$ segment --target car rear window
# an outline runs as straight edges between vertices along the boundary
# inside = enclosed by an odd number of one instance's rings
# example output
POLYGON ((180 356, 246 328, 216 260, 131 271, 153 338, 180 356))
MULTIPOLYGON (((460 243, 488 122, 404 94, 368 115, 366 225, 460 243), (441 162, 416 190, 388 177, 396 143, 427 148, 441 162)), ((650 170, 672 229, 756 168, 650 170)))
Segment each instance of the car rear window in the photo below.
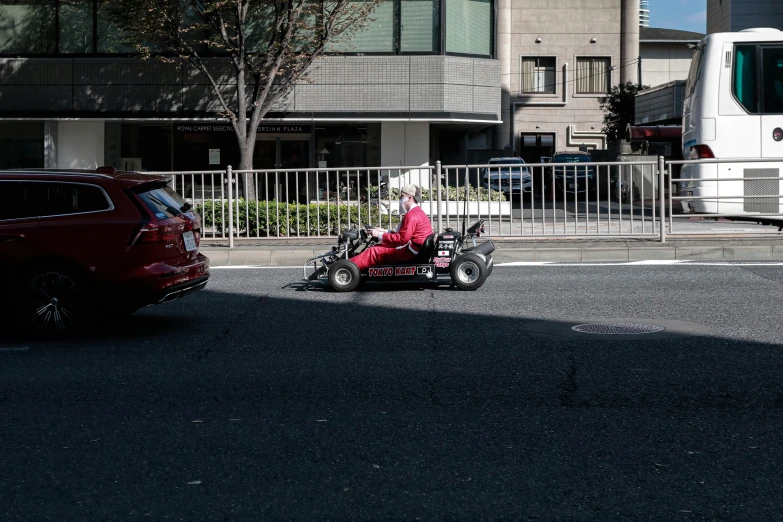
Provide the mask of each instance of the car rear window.
POLYGON ((153 184, 147 184, 135 189, 135 191, 146 207, 159 219, 173 218, 189 210, 192 206, 167 185, 153 184))
POLYGON ((558 155, 553 158, 553 163, 572 163, 587 162, 591 162, 591 158, 589 156, 581 155, 558 155))
POLYGON ((0 187, 0 207, 0 220, 69 215, 104 211, 112 209, 111 203, 103 190, 98 186, 86 184, 61 182, 25 181, 3 181, 0 187))

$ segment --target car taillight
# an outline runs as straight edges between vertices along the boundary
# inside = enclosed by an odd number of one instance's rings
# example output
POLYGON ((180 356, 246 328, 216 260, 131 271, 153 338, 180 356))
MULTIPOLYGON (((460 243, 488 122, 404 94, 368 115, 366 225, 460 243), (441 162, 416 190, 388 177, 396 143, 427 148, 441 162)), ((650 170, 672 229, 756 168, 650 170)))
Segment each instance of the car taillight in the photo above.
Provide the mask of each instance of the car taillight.
POLYGON ((139 232, 137 243, 153 243, 168 242, 176 240, 183 230, 182 225, 161 225, 158 223, 151 223, 153 222, 144 224, 139 232))
POLYGON ((690 152, 691 159, 714 159, 715 157, 712 151, 708 145, 693 145, 690 152))

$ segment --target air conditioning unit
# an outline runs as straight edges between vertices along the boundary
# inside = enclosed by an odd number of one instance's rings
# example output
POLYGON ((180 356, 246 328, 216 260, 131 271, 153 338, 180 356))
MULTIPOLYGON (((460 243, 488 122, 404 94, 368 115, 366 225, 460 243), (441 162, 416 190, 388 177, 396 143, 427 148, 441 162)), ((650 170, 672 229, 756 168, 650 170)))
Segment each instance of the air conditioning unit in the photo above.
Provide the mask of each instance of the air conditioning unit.
POLYGON ((142 171, 142 158, 121 158, 121 170, 126 171, 142 171))

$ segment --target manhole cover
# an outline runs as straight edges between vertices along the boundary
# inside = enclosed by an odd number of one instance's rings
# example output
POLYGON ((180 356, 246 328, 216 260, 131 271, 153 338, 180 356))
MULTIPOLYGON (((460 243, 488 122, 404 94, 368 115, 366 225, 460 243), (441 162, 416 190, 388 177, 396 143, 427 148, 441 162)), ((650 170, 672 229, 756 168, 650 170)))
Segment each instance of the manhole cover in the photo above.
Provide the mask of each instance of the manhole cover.
POLYGON ((592 334, 613 335, 631 335, 646 334, 660 332, 665 330, 664 326, 646 324, 630 323, 587 323, 573 326, 571 329, 576 332, 592 334))

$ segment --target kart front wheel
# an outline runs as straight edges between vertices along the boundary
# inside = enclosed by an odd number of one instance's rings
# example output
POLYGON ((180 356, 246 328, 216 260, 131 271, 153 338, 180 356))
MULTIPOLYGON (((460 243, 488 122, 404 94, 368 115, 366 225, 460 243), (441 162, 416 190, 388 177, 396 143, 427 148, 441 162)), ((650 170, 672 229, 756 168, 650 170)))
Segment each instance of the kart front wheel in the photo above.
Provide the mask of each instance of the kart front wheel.
POLYGON ((488 270, 483 260, 477 255, 468 253, 458 257, 451 265, 451 278, 455 285, 461 289, 466 290, 475 290, 481 287, 484 283, 488 275, 488 270))
POLYGON ((359 285, 361 281, 359 268, 352 261, 345 259, 340 259, 332 264, 329 268, 328 278, 331 286, 335 291, 342 292, 349 292, 355 290, 359 285))

